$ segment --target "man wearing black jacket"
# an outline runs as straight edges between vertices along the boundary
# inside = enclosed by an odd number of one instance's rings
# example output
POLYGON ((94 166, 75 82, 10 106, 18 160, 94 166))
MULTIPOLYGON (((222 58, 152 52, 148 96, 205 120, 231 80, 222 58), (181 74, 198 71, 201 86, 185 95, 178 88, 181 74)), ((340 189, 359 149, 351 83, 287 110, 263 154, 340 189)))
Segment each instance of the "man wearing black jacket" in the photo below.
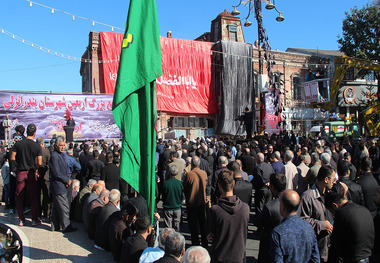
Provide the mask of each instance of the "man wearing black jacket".
POLYGON ((338 169, 339 181, 344 183, 347 185, 348 189, 347 198, 353 202, 360 205, 364 206, 364 201, 363 194, 361 186, 357 184, 350 180, 350 163, 344 160, 341 160, 338 164, 338 169))
POLYGON ((371 213, 373 217, 375 217, 377 212, 377 206, 376 202, 378 188, 379 186, 376 180, 372 174, 371 170, 372 164, 372 160, 368 157, 366 157, 361 160, 361 165, 360 165, 362 172, 362 173, 358 179, 357 182, 362 188, 364 198, 365 208, 366 206, 371 213))
POLYGON ((116 189, 120 190, 120 171, 118 167, 113 163, 113 153, 109 151, 106 155, 106 162, 107 162, 106 166, 102 168, 100 180, 103 180, 105 183, 106 189, 116 189))
POLYGON ((234 176, 235 184, 233 188, 233 193, 241 200, 246 203, 250 208, 252 201, 252 184, 249 182, 244 180, 241 175, 240 165, 236 162, 232 162, 229 166, 229 170, 233 171, 234 176))
POLYGON ((329 262, 369 262, 369 258, 371 255, 374 243, 375 233, 373 219, 370 213, 365 207, 356 204, 341 196, 339 187, 337 187, 338 192, 332 191, 326 194, 326 207, 331 210, 335 211, 334 226, 330 242, 331 242, 329 253, 329 262))
POLYGON ((269 248, 272 230, 279 224, 283 218, 280 213, 280 195, 286 188, 286 179, 284 174, 280 173, 272 173, 270 176, 270 190, 274 199, 264 205, 262 212, 256 216, 254 220, 254 224, 259 228, 263 228, 261 235, 259 248, 258 263, 271 261, 269 248))
POLYGON ((249 175, 253 175, 256 164, 256 162, 255 158, 250 155, 250 149, 247 147, 243 149, 243 154, 238 158, 241 160, 242 164, 242 170, 248 174, 249 175))

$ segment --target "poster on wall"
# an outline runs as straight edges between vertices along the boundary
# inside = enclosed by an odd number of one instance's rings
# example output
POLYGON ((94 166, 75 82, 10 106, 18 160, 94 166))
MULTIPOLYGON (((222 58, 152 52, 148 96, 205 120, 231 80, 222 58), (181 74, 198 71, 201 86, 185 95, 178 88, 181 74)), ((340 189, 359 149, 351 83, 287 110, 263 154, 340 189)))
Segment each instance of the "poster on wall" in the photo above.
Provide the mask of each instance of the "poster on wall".
POLYGON ((31 123, 35 124, 37 128, 36 138, 40 136, 46 139, 65 134, 63 127, 66 123, 64 116, 67 109, 71 114, 75 122, 74 136, 74 140, 87 139, 121 138, 121 133, 114 121, 112 111, 112 107, 113 95, 86 95, 39 93, 32 93, 0 91, 0 121, 4 120, 7 113, 12 121, 12 135, 14 132, 14 128, 18 125, 26 126, 31 123))
POLYGON ((269 134, 273 134, 274 133, 279 134, 280 132, 280 120, 281 116, 280 111, 281 107, 280 102, 280 97, 279 90, 273 90, 265 94, 265 109, 266 107, 265 122, 266 127, 265 131, 269 134), (276 105, 276 101, 277 103, 279 105, 276 105))

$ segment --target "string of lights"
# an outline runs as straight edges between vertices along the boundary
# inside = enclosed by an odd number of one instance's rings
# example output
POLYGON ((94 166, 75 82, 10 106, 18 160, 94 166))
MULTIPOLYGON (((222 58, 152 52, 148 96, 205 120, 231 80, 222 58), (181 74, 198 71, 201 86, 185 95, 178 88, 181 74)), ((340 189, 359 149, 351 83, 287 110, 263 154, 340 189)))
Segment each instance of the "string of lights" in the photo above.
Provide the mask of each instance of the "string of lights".
MULTIPOLYGON (((119 62, 119 59, 109 60, 97 60, 85 59, 78 57, 66 54, 40 45, 25 39, 13 33, 8 31, 3 28, 0 28, 1 33, 10 37, 15 40, 44 52, 66 59, 87 63, 112 63, 119 62)), ((285 63, 286 66, 292 66, 307 69, 311 66, 319 67, 320 66, 326 66, 329 64, 316 64, 304 63, 297 61, 286 60, 274 59, 274 61, 285 63)), ((259 60, 248 56, 240 55, 219 51, 212 50, 206 49, 210 51, 210 55, 217 54, 236 57, 244 59, 251 59, 254 64, 259 60)), ((190 45, 182 44, 185 46, 194 48, 197 50, 203 50, 201 48, 190 45)))
POLYGON ((37 5, 43 7, 50 10, 51 14, 54 14, 55 12, 59 12, 69 16, 70 16, 73 22, 76 18, 84 20, 91 22, 92 26, 94 26, 97 24, 111 28, 111 31, 118 30, 119 30, 123 32, 126 30, 124 28, 118 27, 101 22, 97 21, 77 15, 64 11, 51 7, 35 2, 33 1, 27 0, 25 1, 29 2, 29 6, 31 7, 34 5, 32 4, 37 5))
POLYGON ((0 28, 1 34, 6 35, 10 37, 15 40, 19 41, 24 44, 28 45, 39 50, 59 57, 63 58, 80 62, 89 63, 110 63, 119 62, 119 59, 109 60, 96 60, 86 59, 70 55, 65 54, 61 52, 48 48, 42 46, 38 44, 34 43, 19 36, 2 28, 0 28))

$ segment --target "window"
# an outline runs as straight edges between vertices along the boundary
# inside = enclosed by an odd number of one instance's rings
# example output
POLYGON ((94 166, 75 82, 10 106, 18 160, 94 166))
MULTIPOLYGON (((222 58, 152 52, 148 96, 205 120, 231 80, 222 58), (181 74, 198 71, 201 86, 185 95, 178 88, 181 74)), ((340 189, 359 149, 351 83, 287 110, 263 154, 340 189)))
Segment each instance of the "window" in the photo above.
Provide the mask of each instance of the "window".
POLYGON ((237 25, 232 23, 227 26, 228 27, 229 39, 231 41, 236 41, 236 42, 238 41, 237 30, 237 25))
POLYGON ((217 42, 219 39, 219 22, 217 21, 215 22, 214 31, 214 42, 217 42))
POLYGON ((297 75, 293 77, 293 90, 294 100, 302 100, 302 89, 301 80, 300 76, 297 75))

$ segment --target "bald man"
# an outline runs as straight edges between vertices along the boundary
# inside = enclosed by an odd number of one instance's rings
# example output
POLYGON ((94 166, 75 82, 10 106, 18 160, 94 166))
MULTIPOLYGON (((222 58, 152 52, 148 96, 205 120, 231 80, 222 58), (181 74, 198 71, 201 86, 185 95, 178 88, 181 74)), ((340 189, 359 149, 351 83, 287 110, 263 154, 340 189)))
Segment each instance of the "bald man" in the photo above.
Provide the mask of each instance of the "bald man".
POLYGON ((280 197, 280 212, 282 217, 284 218, 280 225, 279 225, 273 230, 270 243, 272 262, 320 262, 317 240, 313 229, 310 224, 298 217, 297 210, 300 203, 300 198, 297 192, 290 190, 285 190, 280 197))

